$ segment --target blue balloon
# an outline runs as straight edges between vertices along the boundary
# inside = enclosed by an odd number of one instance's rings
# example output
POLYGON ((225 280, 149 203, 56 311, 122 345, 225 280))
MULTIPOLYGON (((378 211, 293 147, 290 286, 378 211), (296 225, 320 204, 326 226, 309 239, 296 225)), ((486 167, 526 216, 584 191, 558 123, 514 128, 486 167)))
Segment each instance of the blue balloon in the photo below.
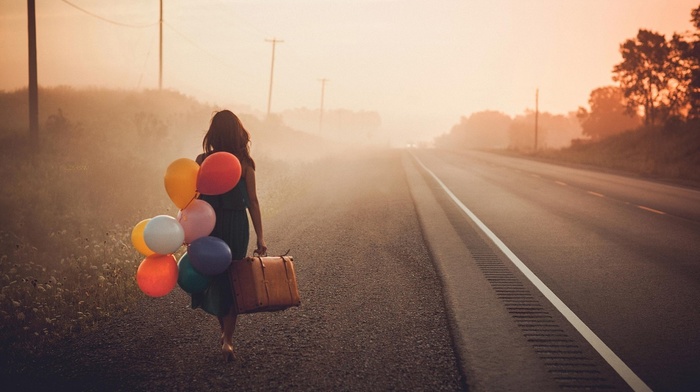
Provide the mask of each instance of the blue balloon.
POLYGON ((211 278, 203 275, 196 271, 193 267, 188 253, 185 253, 180 259, 178 263, 178 270, 179 270, 177 283, 184 291, 191 294, 203 292, 209 285, 211 278))
POLYGON ((188 252, 191 263, 195 270, 201 274, 207 276, 213 276, 225 272, 232 262, 232 253, 227 243, 219 238, 210 236, 206 236, 194 240, 188 247, 188 252))

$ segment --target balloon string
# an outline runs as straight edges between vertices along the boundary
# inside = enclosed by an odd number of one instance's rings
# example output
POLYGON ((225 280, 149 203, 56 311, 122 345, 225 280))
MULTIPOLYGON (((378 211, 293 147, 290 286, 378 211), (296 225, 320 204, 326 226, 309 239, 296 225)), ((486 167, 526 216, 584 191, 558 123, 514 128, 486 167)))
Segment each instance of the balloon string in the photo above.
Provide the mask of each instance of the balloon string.
POLYGON ((195 199, 197 199, 200 194, 198 191, 195 191, 195 196, 181 209, 183 210, 187 208, 195 199))

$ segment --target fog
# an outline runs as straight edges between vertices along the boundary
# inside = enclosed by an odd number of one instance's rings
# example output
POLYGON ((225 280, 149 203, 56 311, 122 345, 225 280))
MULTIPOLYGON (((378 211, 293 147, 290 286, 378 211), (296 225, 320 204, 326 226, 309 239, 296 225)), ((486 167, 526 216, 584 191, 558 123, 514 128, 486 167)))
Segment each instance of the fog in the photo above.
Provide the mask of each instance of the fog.
MULTIPOLYGON (((81 255, 106 246, 110 247, 107 260, 100 254, 96 260, 137 262, 139 258, 130 245, 129 233, 135 224, 144 219, 163 214, 175 216, 178 212, 166 193, 163 180, 168 164, 179 158, 194 158, 202 151, 202 140, 214 112, 222 108, 204 104, 174 91, 136 91, 62 88, 40 89, 41 104, 39 114, 41 125, 38 140, 29 139, 26 128, 27 111, 26 90, 0 94, 0 116, 3 120, 0 138, 0 174, 3 179, 3 191, 0 197, 0 254, 4 255, 0 271, 7 273, 12 266, 23 265, 28 259, 44 267, 60 269, 74 264, 81 255)), ((293 187, 292 177, 310 162, 359 147, 357 143, 346 140, 343 144, 314 135, 290 129, 275 117, 265 120, 243 113, 239 116, 252 136, 252 153, 261 174, 258 183, 261 202, 272 212, 277 207, 280 192, 293 187)))
MULTIPOLYGON (((693 0, 647 1, 641 7, 639 1, 537 0, 460 1, 324 0, 295 1, 269 0, 235 2, 174 0, 163 2, 163 87, 191 96, 202 102, 262 117, 269 104, 274 114, 304 110, 318 111, 322 105, 329 112, 327 127, 332 126, 332 112, 376 113, 381 121, 371 137, 399 146, 412 141, 427 141, 450 130, 464 116, 493 109, 514 118, 534 109, 534 92, 540 90, 540 111, 565 116, 586 103, 591 90, 611 83, 611 67, 620 60, 619 45, 642 27, 666 34, 690 29, 689 11, 698 4, 693 0), (273 91, 269 100, 272 46, 269 39, 281 40, 276 46, 273 91), (323 105, 321 79, 326 79, 323 105)), ((104 87, 130 90, 157 89, 159 77, 159 1, 128 0, 124 1, 66 1, 36 2, 39 85, 44 86, 104 87)), ((27 86, 27 47, 26 2, 4 1, 0 3, 0 42, 4 50, 0 60, 0 90, 13 91, 27 86)), ((311 130, 319 130, 315 116, 311 130)))
POLYGON ((283 175, 284 170, 345 151, 419 144, 469 148, 559 148, 582 136, 574 114, 579 106, 584 106, 592 89, 610 84, 611 68, 619 59, 619 44, 642 27, 669 32, 687 28, 694 1, 652 2, 638 9, 632 0, 608 2, 539 0, 523 5, 521 1, 473 2, 442 1, 437 3, 380 1, 310 1, 292 5, 276 0, 227 4, 211 1, 193 3, 182 0, 166 2, 163 15, 164 41, 159 45, 158 7, 134 1, 79 4, 72 2, 39 2, 36 9, 40 129, 38 141, 27 141, 27 8, 21 1, 0 3, 0 41, 5 49, 0 61, 0 127, 7 192, 2 198, 4 228, 18 237, 39 240, 51 234, 51 227, 66 227, 76 233, 91 227, 125 225, 159 210, 167 200, 160 179, 169 162, 181 157, 196 157, 213 111, 226 108, 238 113, 252 135, 254 157, 283 175), (159 49, 163 48, 163 90, 158 89, 159 49), (535 91, 539 91, 539 112, 534 111, 535 91), (539 128, 532 127, 537 115, 539 128))
MULTIPOLYGON (((95 326, 97 322, 126 311, 142 296, 133 277, 144 257, 132 247, 131 231, 138 222, 160 215, 176 216, 178 210, 168 197, 164 184, 164 175, 169 164, 180 157, 193 159, 202 151, 201 142, 213 113, 221 108, 205 104, 174 91, 60 88, 40 89, 40 127, 37 140, 27 136, 27 89, 0 93, 0 177, 3 183, 0 198, 0 316, 3 320, 2 347, 12 347, 11 351, 26 350, 95 326)), ((267 220, 283 208, 287 195, 297 195, 307 166, 318 160, 354 148, 352 142, 339 143, 291 129, 274 116, 266 120, 241 112, 240 117, 252 136, 254 157, 259 175, 257 179, 258 195, 267 220)), ((179 257, 185 251, 182 246, 175 256, 179 257)))

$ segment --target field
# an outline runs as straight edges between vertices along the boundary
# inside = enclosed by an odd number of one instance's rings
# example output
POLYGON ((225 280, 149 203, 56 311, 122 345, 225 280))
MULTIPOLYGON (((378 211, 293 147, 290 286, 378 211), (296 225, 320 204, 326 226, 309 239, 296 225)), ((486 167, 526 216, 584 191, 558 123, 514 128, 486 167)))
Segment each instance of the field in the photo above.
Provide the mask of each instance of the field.
MULTIPOLYGON (((144 296, 136 286, 135 273, 143 257, 131 246, 130 235, 135 223, 162 214, 176 216, 177 210, 164 191, 163 176, 169 163, 180 157, 194 158, 201 149, 201 140, 214 109, 174 92, 78 91, 66 88, 41 91, 41 128, 39 141, 30 140, 26 133, 26 100, 26 92, 0 93, 0 117, 4 120, 0 130, 0 176, 4 190, 0 195, 0 315, 3 325, 0 335, 0 351, 19 350, 29 353, 39 351, 47 343, 97 327, 104 319, 126 312, 144 296)), ((259 176, 258 191, 266 215, 274 214, 280 209, 285 197, 299 190, 291 183, 303 177, 305 163, 332 149, 318 147, 315 141, 276 124, 264 123, 251 116, 241 116, 252 135, 259 176), (302 144, 292 148, 288 140, 302 140, 302 144), (292 161, 291 156, 304 159, 292 161)))

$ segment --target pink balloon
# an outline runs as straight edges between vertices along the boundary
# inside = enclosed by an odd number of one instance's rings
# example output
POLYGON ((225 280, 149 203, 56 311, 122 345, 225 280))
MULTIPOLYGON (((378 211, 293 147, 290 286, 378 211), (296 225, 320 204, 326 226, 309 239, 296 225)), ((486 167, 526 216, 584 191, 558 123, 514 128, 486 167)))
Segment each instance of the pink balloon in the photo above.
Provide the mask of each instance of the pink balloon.
POLYGON ((207 236, 211 233, 214 228, 216 221, 216 215, 212 206, 204 200, 196 199, 191 201, 189 205, 184 209, 178 212, 177 219, 184 230, 184 241, 187 245, 199 238, 207 236))
POLYGON ((234 154, 226 152, 216 152, 205 158, 199 170, 197 181, 197 189, 201 194, 212 195, 217 195, 225 193, 233 189, 238 182, 241 176, 241 166, 239 161, 234 154))

